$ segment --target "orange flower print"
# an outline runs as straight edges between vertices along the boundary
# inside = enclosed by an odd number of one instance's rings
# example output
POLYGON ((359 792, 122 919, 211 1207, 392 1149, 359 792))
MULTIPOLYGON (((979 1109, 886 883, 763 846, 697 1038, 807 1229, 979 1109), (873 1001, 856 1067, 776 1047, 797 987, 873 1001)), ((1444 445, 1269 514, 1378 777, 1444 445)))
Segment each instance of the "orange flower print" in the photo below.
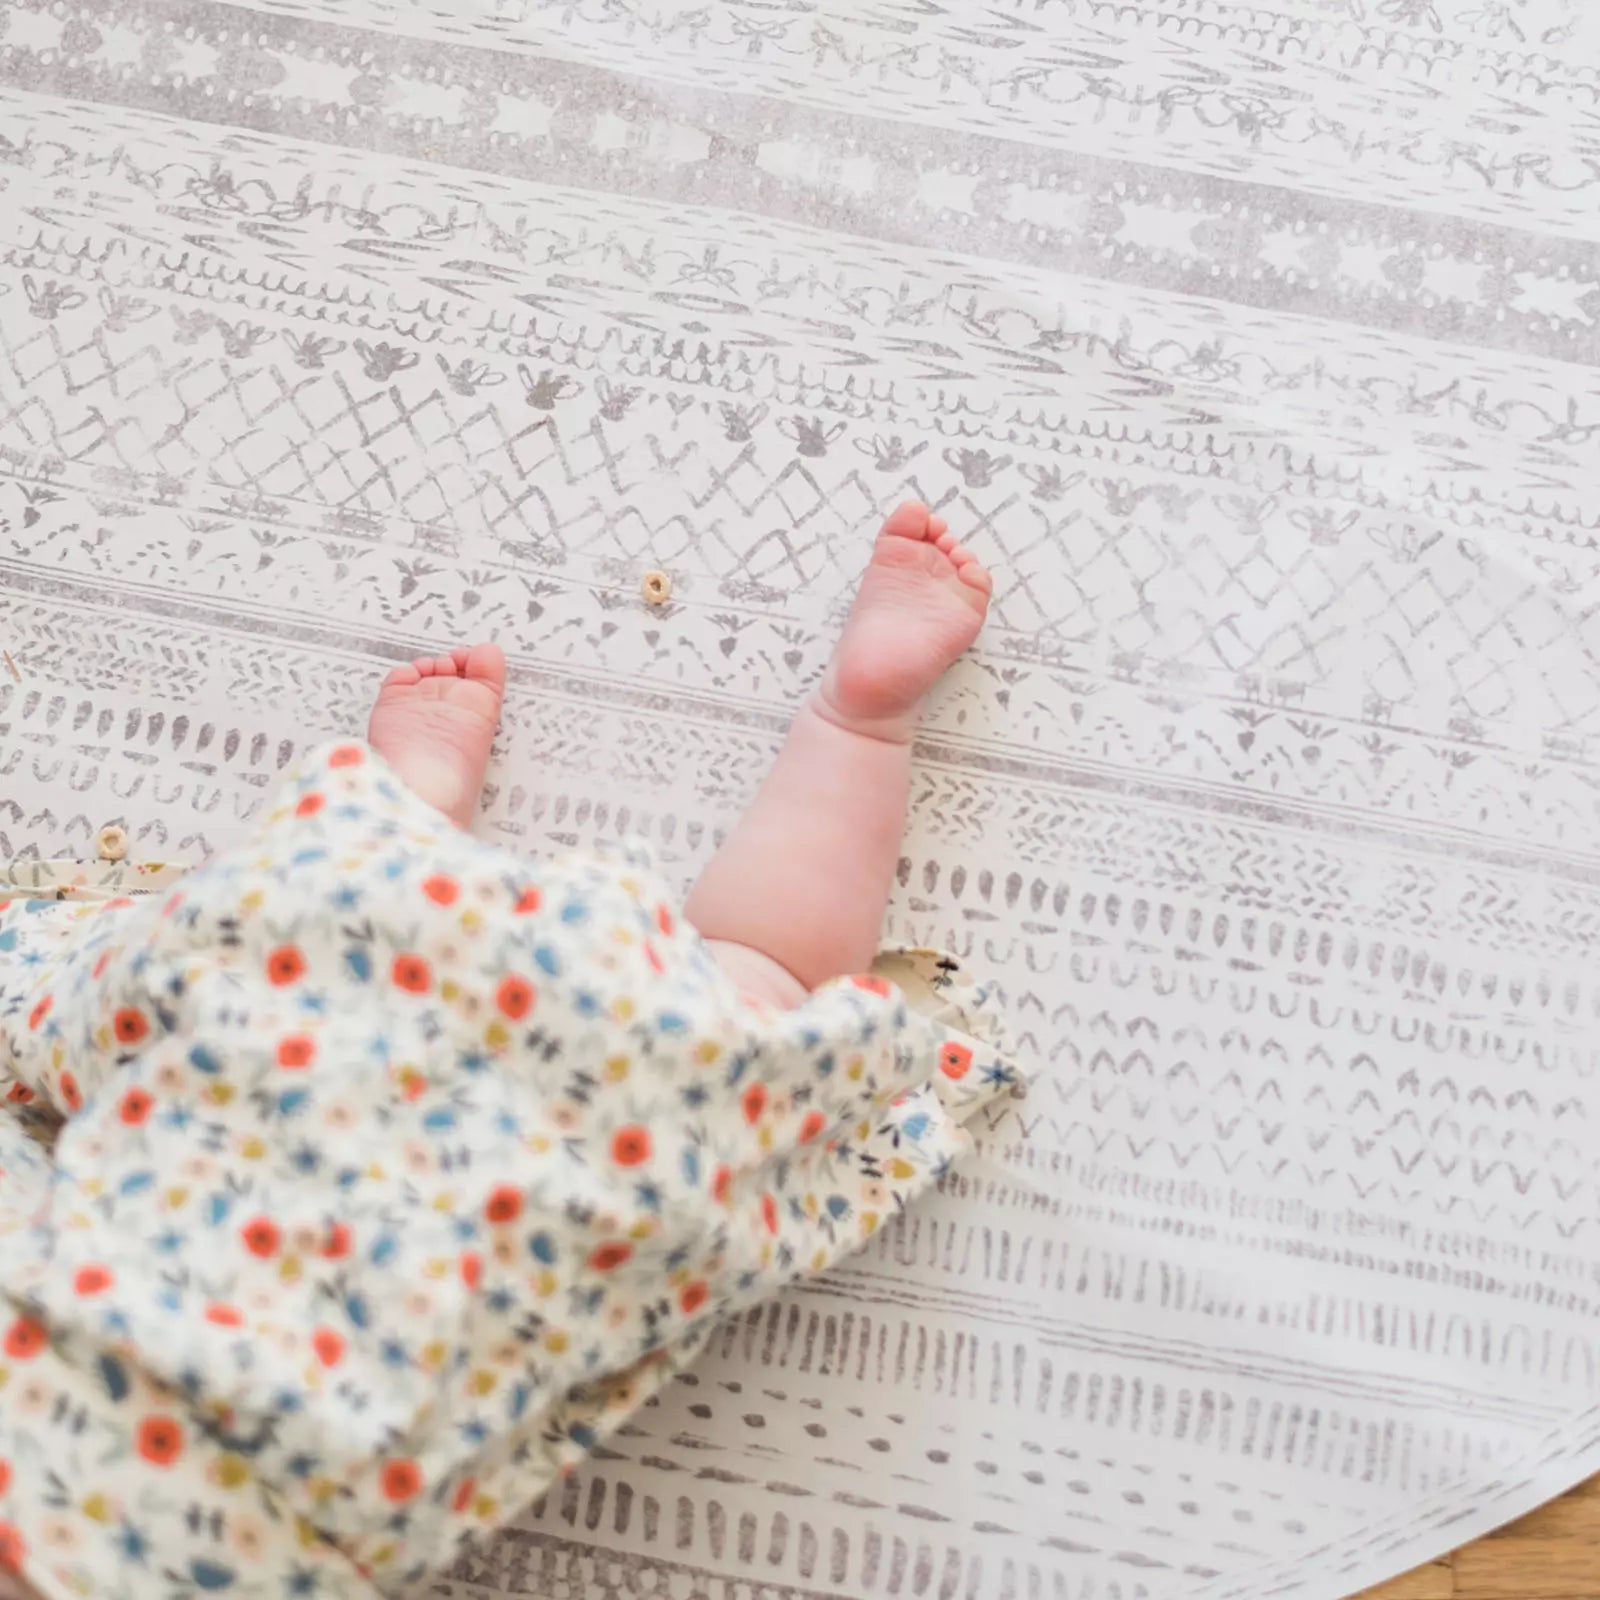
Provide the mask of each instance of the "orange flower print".
POLYGON ((516 914, 529 914, 538 911, 542 903, 541 891, 533 886, 523 890, 513 908, 516 914))
POLYGON ((476 1480, 470 1476, 462 1480, 452 1501, 452 1509, 457 1515, 465 1512, 471 1504, 476 1494, 476 1480))
POLYGON ((342 1259, 350 1254, 352 1243, 352 1233, 347 1223, 335 1222, 329 1225, 328 1236, 321 1249, 323 1258, 333 1260, 342 1259))
POLYGON ((741 1097, 741 1108, 746 1121, 752 1124, 758 1122, 767 1104, 767 1091, 764 1085, 752 1082, 744 1091, 741 1097))
POLYGON ((35 1098, 32 1090, 21 1084, 13 1084, 7 1092, 6 1098, 9 1102, 24 1104, 31 1103, 35 1098))
POLYGON ((482 1268, 481 1256, 475 1252, 464 1252, 460 1259, 459 1268, 462 1279, 468 1289, 475 1291, 481 1282, 482 1268))
POLYGON ((496 992, 496 1005, 505 1016, 514 1021, 522 1019, 532 1007, 535 996, 534 987, 524 978, 513 974, 503 979, 496 992))
POLYGON ((64 1070, 59 1077, 59 1092, 62 1101, 71 1112, 77 1112, 83 1106, 83 1095, 74 1074, 69 1070, 64 1070))
POLYGON ((656 920, 659 930, 664 937, 672 937, 675 925, 673 915, 667 906, 663 905, 657 908, 656 920))
POLYGON ((680 1306, 686 1314, 693 1314, 704 1305, 709 1296, 709 1286, 702 1280, 696 1280, 685 1286, 679 1296, 680 1306))
POLYGON ((501 1225, 513 1222, 520 1216, 523 1208, 523 1194, 518 1187, 506 1185, 497 1188, 490 1194, 484 1208, 485 1219, 492 1224, 501 1225))
POLYGON ((295 814, 299 817, 309 817, 315 815, 323 809, 326 803, 325 796, 319 792, 313 792, 305 795, 298 803, 295 808, 295 814))
POLYGON ((38 1001, 30 1012, 28 1022, 29 1031, 37 1031, 52 1007, 53 997, 47 994, 38 1001))
POLYGON ((430 989, 432 981, 431 967, 425 959, 415 953, 403 953, 395 957, 391 971, 391 978, 396 987, 413 994, 424 994, 430 989))
POLYGON ((185 1438, 181 1425, 173 1418, 162 1415, 151 1415, 142 1421, 136 1433, 136 1449, 139 1456, 154 1467, 165 1468, 174 1464, 182 1454, 185 1438))
POLYGON ((154 1097, 144 1088, 131 1088, 123 1096, 119 1106, 119 1118, 127 1126, 138 1126, 143 1124, 149 1117, 154 1106, 154 1097))
POLYGON ((650 1158, 652 1151, 652 1143, 650 1135, 644 1127, 633 1125, 621 1129, 613 1136, 611 1151, 613 1161, 620 1166, 629 1167, 642 1164, 650 1158))
POLYGON ((0 1347, 8 1358, 15 1361, 32 1360, 44 1350, 48 1341, 47 1335, 42 1325, 29 1317, 18 1317, 8 1327, 0 1347))
POLYGON ((776 1198, 772 1193, 763 1194, 761 1205, 763 1221, 768 1231, 776 1236, 779 1229, 779 1214, 776 1198))
POLYGON ((4 1496, 9 1488, 12 1476, 12 1470, 8 1460, 0 1457, 0 1497, 4 1496))
POLYGON ((380 1481, 383 1494, 390 1502, 403 1503, 411 1500, 421 1491, 423 1484, 422 1474, 416 1462, 408 1459, 386 1461, 382 1470, 380 1481))
POLYGON ((26 1542, 20 1531, 10 1523, 0 1521, 0 1571, 20 1575, 26 1554, 26 1542))
POLYGON ((948 1077, 954 1080, 958 1080, 964 1077, 970 1068, 972 1061, 972 1052, 970 1048, 952 1041, 946 1044, 941 1051, 939 1059, 940 1070, 948 1077))
POLYGON ((715 1201, 726 1205, 731 1189, 733 1173, 729 1166, 721 1165, 716 1169, 712 1183, 711 1192, 715 1201))
POLYGON ((311 1065, 317 1053, 316 1041, 310 1036, 304 1034, 289 1035, 280 1040, 277 1050, 277 1060, 280 1067, 291 1070, 304 1069, 311 1065))
POLYGON ((243 1242, 250 1253, 262 1259, 269 1259, 277 1254, 281 1241, 281 1232, 276 1224, 264 1216, 258 1216, 245 1224, 240 1231, 243 1242))
POLYGON ((448 907, 456 901, 460 894, 459 886, 453 878, 442 874, 436 874, 425 880, 422 885, 422 891, 427 898, 441 907, 448 907))
POLYGON ((113 1273, 108 1268, 98 1265, 90 1265, 79 1269, 74 1280, 75 1293, 81 1297, 92 1297, 104 1292, 112 1286, 114 1279, 113 1273))
POLYGON ((850 981, 857 989, 886 998, 891 992, 891 986, 886 979, 873 975, 865 974, 852 977, 850 981))
POLYGON ((276 948, 268 954, 266 965, 267 975, 273 986, 283 987, 297 982, 306 972, 307 964, 301 951, 294 945, 284 945, 276 948))
POLYGON ((810 1143, 822 1132, 826 1125, 826 1117, 821 1111, 813 1110, 808 1112, 803 1120, 799 1135, 799 1143, 810 1143))
POLYGON ((336 1330, 326 1327, 319 1327, 312 1336, 312 1348, 318 1360, 324 1367, 331 1368, 335 1366, 341 1361, 345 1351, 345 1340, 336 1330))
POLYGON ((242 1312, 236 1307, 227 1303, 214 1302, 207 1306, 205 1313, 205 1319, 212 1324, 223 1327, 236 1328, 242 1326, 244 1320, 242 1312))
POLYGON ((335 748, 330 754, 328 764, 332 768, 346 768, 363 764, 365 752, 358 746, 346 745, 335 748))
POLYGON ((149 1031, 148 1022, 141 1011, 133 1007, 123 1007, 115 1013, 113 1021, 113 1032, 119 1043, 126 1045, 137 1044, 147 1036, 149 1031))
POLYGON ((628 1261, 633 1253, 632 1246, 624 1241, 608 1241, 596 1247, 589 1256, 589 1264, 592 1269, 601 1272, 611 1272, 628 1261))

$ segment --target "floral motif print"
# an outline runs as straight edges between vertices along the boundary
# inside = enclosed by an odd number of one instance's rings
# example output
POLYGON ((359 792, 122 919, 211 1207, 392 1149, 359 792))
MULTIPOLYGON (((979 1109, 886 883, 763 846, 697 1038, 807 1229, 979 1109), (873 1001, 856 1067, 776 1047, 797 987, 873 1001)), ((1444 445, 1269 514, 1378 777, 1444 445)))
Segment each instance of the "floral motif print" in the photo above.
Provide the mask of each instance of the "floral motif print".
POLYGON ((920 952, 887 956, 875 974, 827 985, 790 1013, 755 1005, 736 991, 640 857, 533 865, 458 832, 408 793, 367 747, 346 742, 311 759, 248 847, 183 877, 168 869, 0 870, 0 1572, 19 1571, 45 1595, 320 1597, 398 1593, 532 1499, 695 1355, 716 1319, 847 1253, 944 1172, 969 1142, 959 1120, 1016 1085, 988 1008, 951 962, 920 952))

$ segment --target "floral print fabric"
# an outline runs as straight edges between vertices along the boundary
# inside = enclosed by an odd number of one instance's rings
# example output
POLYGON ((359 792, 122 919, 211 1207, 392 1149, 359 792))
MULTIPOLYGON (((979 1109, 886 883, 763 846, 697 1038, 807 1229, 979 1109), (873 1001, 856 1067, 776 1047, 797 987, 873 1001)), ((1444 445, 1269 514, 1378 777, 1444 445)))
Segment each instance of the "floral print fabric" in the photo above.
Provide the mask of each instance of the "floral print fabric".
POLYGON ((962 1153, 964 1116, 1016 1084, 986 1005, 949 960, 904 952, 783 1012, 747 1001, 680 917, 644 859, 530 864, 456 830, 406 790, 368 747, 350 742, 309 760, 249 846, 191 873, 126 867, 0 875, 0 1564, 51 1596, 353 1596, 401 1590, 532 1499, 695 1353, 715 1319, 852 1250, 962 1153))

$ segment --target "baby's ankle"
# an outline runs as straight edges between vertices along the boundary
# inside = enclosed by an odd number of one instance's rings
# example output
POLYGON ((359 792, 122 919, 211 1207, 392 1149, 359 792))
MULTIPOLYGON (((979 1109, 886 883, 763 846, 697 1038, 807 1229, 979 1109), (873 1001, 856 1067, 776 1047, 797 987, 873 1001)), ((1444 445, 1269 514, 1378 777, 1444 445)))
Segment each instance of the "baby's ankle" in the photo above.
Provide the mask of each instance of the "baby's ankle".
POLYGON ((848 696, 839 694, 830 669, 810 698, 809 708, 823 720, 845 732, 884 743, 908 745, 914 737, 920 720, 921 702, 908 709, 887 714, 872 715, 853 707, 848 696))

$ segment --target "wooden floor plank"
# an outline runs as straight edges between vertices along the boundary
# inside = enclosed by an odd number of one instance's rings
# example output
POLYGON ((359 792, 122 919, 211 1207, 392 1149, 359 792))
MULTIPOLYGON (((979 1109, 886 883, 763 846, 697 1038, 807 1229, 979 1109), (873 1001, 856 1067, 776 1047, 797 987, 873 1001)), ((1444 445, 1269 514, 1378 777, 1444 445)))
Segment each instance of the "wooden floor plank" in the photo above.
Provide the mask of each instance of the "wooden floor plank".
POLYGON ((1596 1478, 1549 1504, 1448 1557, 1402 1575, 1366 1592, 1359 1600, 1600 1600, 1600 1478, 1596 1478))
POLYGON ((1550 1540, 1600 1540, 1600 1479, 1594 1479, 1500 1530, 1490 1539, 1531 1538, 1550 1540))
POLYGON ((1591 1600, 1600 1590, 1600 1546, 1585 1540, 1486 1539, 1455 1554, 1452 1562, 1456 1581, 1455 1595, 1473 1600, 1501 1600, 1502 1596, 1522 1600, 1591 1600))

